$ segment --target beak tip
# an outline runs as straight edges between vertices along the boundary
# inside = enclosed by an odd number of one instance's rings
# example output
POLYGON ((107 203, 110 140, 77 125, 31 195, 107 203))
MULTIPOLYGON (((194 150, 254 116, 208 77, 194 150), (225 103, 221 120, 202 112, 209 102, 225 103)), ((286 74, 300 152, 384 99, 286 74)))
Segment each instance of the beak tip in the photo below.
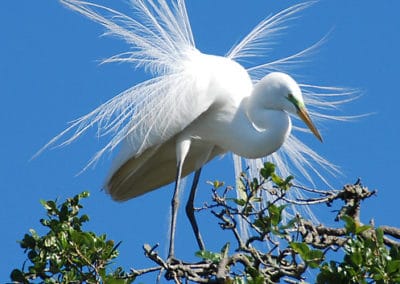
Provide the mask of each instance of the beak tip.
POLYGON ((323 143, 323 141, 322 137, 317 129, 311 120, 306 110, 304 109, 299 109, 298 112, 299 117, 303 120, 310 130, 321 143, 323 143))
POLYGON ((323 143, 323 139, 319 132, 315 130, 316 131, 311 131, 318 140, 322 143, 323 143))

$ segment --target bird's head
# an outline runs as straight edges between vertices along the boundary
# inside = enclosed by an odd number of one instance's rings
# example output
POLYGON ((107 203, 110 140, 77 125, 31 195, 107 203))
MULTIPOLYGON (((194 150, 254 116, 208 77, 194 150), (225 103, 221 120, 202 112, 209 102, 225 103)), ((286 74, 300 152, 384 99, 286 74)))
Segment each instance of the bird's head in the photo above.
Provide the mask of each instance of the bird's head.
POLYGON ((292 77, 284 73, 278 72, 273 72, 264 77, 255 85, 253 94, 259 97, 259 102, 269 109, 273 109, 282 110, 295 115, 301 118, 315 136, 322 142, 322 137, 312 121, 308 113, 305 105, 300 87, 292 77))

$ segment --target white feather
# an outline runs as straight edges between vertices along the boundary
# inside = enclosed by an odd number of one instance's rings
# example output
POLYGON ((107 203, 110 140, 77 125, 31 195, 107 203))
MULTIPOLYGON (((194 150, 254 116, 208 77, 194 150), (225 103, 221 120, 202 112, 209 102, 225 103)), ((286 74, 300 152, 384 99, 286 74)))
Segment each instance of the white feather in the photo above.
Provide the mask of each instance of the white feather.
MULTIPOLYGON (((106 30, 105 34, 115 36, 125 41, 130 46, 130 50, 111 57, 103 62, 126 62, 149 71, 154 78, 141 83, 121 93, 89 113, 72 122, 70 126, 44 146, 40 152, 53 145, 66 145, 77 139, 90 128, 97 127, 99 136, 111 137, 105 147, 98 151, 88 165, 95 163, 104 153, 112 151, 125 140, 129 145, 115 162, 114 169, 131 157, 139 155, 149 148, 169 139, 188 125, 211 105, 213 98, 199 97, 202 79, 200 75, 191 69, 191 64, 195 62, 200 53, 195 47, 184 0, 165 1, 137 0, 130 1, 134 11, 134 18, 113 10, 93 3, 75 0, 60 0, 63 4, 102 25, 106 30)), ((312 183, 314 174, 327 183, 325 172, 337 174, 339 169, 303 143, 292 133, 279 151, 266 158, 276 164, 281 174, 285 176, 296 171, 312 183)), ((238 44, 229 51, 226 57, 233 60, 245 61, 261 54, 265 51, 272 52, 273 38, 284 30, 289 21, 298 16, 300 12, 314 3, 314 1, 295 5, 261 22, 238 44)), ((303 84, 302 88, 304 99, 312 117, 327 120, 345 120, 348 118, 328 113, 350 100, 352 93, 344 89, 321 87, 303 84)), ((319 46, 320 42, 294 55, 271 62, 247 68, 254 83, 268 72, 277 70, 282 71, 290 65, 297 64, 319 46)), ((257 174, 265 159, 245 160, 252 174, 257 174)), ((241 157, 234 155, 235 175, 242 171, 241 157)), ((301 127, 295 125, 294 130, 303 131, 301 127)))

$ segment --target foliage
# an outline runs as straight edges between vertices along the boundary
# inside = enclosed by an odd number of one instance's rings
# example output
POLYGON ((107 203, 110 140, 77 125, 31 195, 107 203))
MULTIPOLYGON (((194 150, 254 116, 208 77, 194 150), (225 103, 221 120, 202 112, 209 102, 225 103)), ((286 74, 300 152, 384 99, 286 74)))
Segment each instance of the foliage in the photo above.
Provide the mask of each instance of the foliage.
POLYGON ((252 284, 265 283, 303 283, 312 274, 316 275, 317 284, 344 283, 400 283, 400 254, 399 249, 400 229, 386 226, 375 228, 374 224, 363 225, 360 220, 361 201, 374 195, 358 181, 353 185, 346 185, 340 190, 323 191, 296 186, 292 177, 283 178, 277 175, 273 164, 266 163, 257 178, 250 178, 243 173, 238 187, 239 198, 232 187, 225 187, 223 183, 216 181, 212 183, 212 202, 195 210, 211 212, 216 218, 221 229, 230 233, 233 237, 217 252, 204 250, 194 253, 200 261, 190 262, 178 259, 164 259, 157 254, 157 246, 144 245, 145 256, 157 265, 139 270, 131 269, 128 274, 119 267, 113 271, 110 267, 118 254, 117 245, 103 235, 82 231, 82 225, 90 219, 85 215, 79 215, 79 211, 82 207, 79 200, 88 196, 85 192, 65 201, 60 205, 53 201, 41 201, 47 212, 47 218, 40 221, 48 229, 48 233, 41 237, 33 230, 26 234, 20 244, 28 256, 29 266, 24 263, 22 269, 15 269, 11 274, 11 280, 21 283, 31 283, 36 280, 42 283, 131 283, 141 275, 157 271, 167 279, 179 283, 230 283, 235 284, 248 283, 252 284), (337 227, 317 225, 297 214, 287 218, 290 205, 302 206, 306 205, 323 204, 330 206, 338 202, 344 202, 334 219, 339 222, 337 227), (294 188, 304 190, 314 195, 311 199, 291 200, 287 193, 294 188), (238 220, 247 225, 249 230, 248 236, 240 233, 238 220), (266 193, 274 197, 273 201, 261 197, 266 193))
MULTIPOLYGON (((380 227, 370 232, 370 236, 366 236, 357 230, 347 231, 349 238, 344 246, 345 255, 342 262, 333 261, 323 263, 317 279, 317 283, 350 283, 359 284, 375 283, 379 284, 390 283, 400 283, 400 255, 398 246, 394 246, 389 250, 384 243, 384 232, 380 227)), ((353 223, 353 219, 347 219, 346 223, 353 223)))
POLYGON ((118 256, 117 248, 119 244, 115 245, 113 240, 107 240, 106 235, 97 235, 92 232, 87 232, 82 230, 82 225, 90 219, 86 214, 80 215, 79 212, 82 207, 80 200, 89 196, 89 193, 84 192, 72 198, 68 198, 65 202, 58 206, 56 201, 40 201, 47 212, 47 218, 39 220, 41 224, 48 229, 48 233, 41 237, 35 230, 31 229, 29 234, 25 234, 24 238, 20 241, 20 245, 27 255, 28 259, 23 265, 22 269, 14 269, 11 274, 11 280, 20 283, 32 283, 32 281, 38 280, 42 283, 107 283, 116 284, 131 283, 134 279, 124 279, 126 275, 120 267, 112 271, 108 271, 112 260, 118 256), (31 263, 28 267, 26 262, 31 263))

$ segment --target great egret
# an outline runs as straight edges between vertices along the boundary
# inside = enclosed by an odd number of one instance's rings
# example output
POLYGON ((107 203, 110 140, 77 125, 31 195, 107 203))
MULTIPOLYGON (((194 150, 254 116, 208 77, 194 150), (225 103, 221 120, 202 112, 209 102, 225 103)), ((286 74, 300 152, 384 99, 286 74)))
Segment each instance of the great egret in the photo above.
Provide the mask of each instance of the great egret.
MULTIPOLYGON (((298 169, 307 176, 307 166, 316 172, 314 163, 326 168, 334 168, 331 164, 290 134, 292 126, 290 114, 298 115, 318 139, 322 138, 307 112, 306 104, 314 108, 310 115, 325 118, 336 118, 317 112, 317 108, 329 108, 344 101, 325 101, 323 96, 318 96, 308 93, 304 100, 300 86, 289 75, 279 72, 270 72, 304 55, 309 49, 277 61, 251 67, 246 70, 238 61, 262 55, 262 50, 267 47, 274 32, 282 30, 284 24, 296 13, 309 6, 311 2, 295 5, 263 21, 224 57, 205 54, 196 49, 187 14, 184 0, 131 0, 135 18, 96 4, 75 0, 60 0, 63 4, 103 25, 109 34, 122 38, 131 46, 131 50, 109 58, 104 62, 127 62, 146 68, 153 74, 152 78, 125 91, 74 122, 71 126, 50 141, 44 148, 53 144, 69 132, 75 130, 74 134, 60 145, 71 143, 93 125, 97 125, 101 135, 113 134, 110 142, 96 154, 88 166, 95 162, 107 151, 113 151, 118 144, 120 148, 104 187, 112 198, 119 201, 130 199, 175 181, 175 189, 173 199, 169 258, 173 256, 174 250, 173 243, 180 182, 181 178, 196 170, 190 197, 192 203, 202 166, 216 156, 229 151, 236 154, 236 169, 240 168, 237 156, 251 159, 260 158, 269 155, 284 172, 287 166, 283 161, 285 153, 298 169), (260 74, 268 74, 261 79, 260 74), (282 146, 280 153, 275 152, 282 146)), ((189 214, 194 230, 198 232, 194 217, 189 214)), ((200 236, 196 233, 199 246, 204 249, 200 236)))

